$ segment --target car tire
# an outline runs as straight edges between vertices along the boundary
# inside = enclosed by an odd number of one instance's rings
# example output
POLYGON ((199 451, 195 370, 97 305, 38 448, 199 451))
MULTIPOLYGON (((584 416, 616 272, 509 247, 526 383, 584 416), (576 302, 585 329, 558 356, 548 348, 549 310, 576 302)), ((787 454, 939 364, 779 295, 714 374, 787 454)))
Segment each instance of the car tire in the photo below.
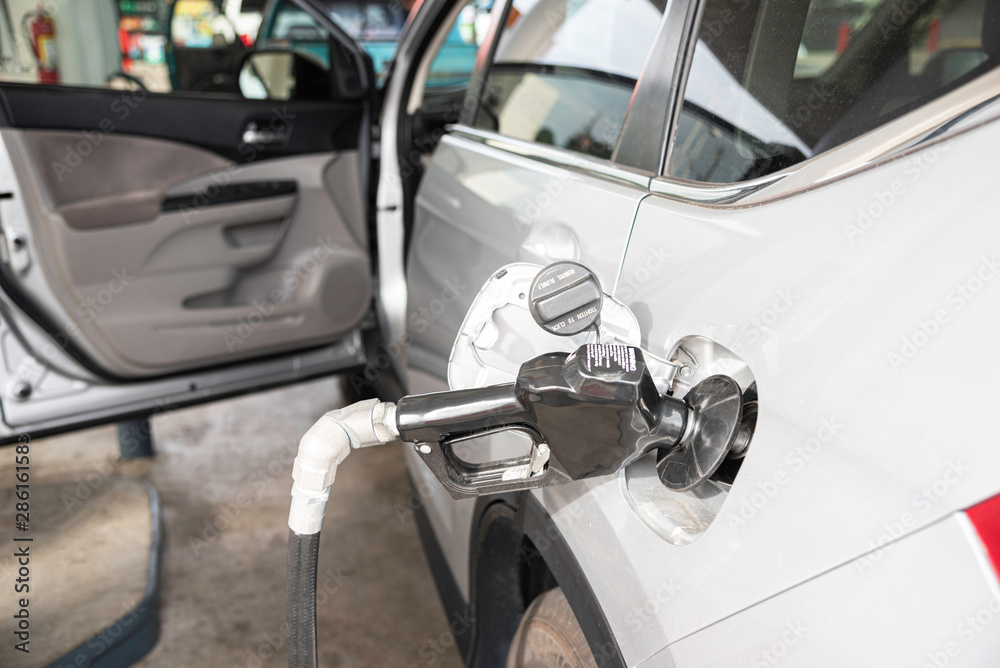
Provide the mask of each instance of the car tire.
POLYGON ((596 668, 597 665, 586 638, 561 589, 557 588, 541 594, 528 607, 515 634, 507 657, 506 668, 596 668))

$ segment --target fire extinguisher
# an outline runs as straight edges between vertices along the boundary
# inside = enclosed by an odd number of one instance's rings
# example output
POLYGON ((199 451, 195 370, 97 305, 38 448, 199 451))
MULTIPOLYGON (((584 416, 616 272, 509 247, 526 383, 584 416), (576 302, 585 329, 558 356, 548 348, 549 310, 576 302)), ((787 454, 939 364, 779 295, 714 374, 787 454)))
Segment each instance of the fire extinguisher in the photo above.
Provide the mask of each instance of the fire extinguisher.
POLYGON ((59 82, 59 74, 57 61, 56 32, 55 22, 51 15, 40 4, 37 10, 27 12, 22 19, 23 32, 27 36, 38 65, 38 71, 39 83, 55 84, 59 82))

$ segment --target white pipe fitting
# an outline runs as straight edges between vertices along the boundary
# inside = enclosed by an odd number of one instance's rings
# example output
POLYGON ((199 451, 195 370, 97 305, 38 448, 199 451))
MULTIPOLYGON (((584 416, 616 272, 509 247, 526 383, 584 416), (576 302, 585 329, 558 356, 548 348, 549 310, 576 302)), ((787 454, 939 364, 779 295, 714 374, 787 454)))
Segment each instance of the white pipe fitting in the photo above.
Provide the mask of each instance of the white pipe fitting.
POLYGON ((329 491, 335 480, 337 468, 352 450, 392 442, 398 439, 398 431, 395 423, 396 405, 374 399, 359 402, 347 407, 326 413, 302 437, 293 466, 292 500, 289 517, 289 526, 296 534, 305 535, 318 533, 322 527, 329 491))

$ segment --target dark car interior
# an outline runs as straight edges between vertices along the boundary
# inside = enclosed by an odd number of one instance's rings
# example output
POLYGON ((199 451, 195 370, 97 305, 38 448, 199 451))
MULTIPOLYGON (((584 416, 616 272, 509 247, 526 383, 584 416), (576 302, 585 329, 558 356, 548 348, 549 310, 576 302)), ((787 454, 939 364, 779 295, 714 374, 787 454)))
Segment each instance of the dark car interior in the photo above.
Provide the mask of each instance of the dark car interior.
POLYGON ((727 2, 706 3, 689 80, 716 75, 698 69, 699 56, 720 62, 730 80, 719 80, 718 85, 735 84, 749 95, 737 104, 746 123, 737 123, 719 110, 686 97, 669 171, 672 176, 690 180, 720 183, 742 181, 769 174, 854 139, 956 89, 995 67, 1000 59, 1000 7, 986 0, 967 0, 914 3, 903 0, 887 0, 876 5, 803 0, 779 5, 753 0, 734 12, 727 2), (785 129, 785 136, 797 138, 801 146, 769 141, 758 136, 760 125, 785 129))

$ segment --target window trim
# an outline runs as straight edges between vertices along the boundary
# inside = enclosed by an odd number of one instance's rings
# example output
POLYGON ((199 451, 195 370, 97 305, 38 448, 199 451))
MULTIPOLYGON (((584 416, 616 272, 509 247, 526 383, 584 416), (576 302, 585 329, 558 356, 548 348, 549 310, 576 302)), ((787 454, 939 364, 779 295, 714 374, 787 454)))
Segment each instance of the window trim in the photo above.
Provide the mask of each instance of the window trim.
MULTIPOLYGON (((610 177, 634 183, 641 179, 648 184, 650 178, 661 172, 668 135, 665 130, 672 122, 668 110, 672 105, 678 89, 673 85, 682 56, 679 45, 689 39, 694 22, 692 13, 700 3, 696 0, 668 0, 654 40, 633 91, 633 95, 615 146, 608 161, 588 155, 588 160, 594 163, 593 172, 630 175, 622 178, 610 177), (670 104, 662 104, 665 90, 670 104), (652 135, 658 140, 649 142, 652 135)), ((471 138, 480 139, 479 135, 489 136, 489 142, 495 145, 509 144, 514 145, 546 146, 474 127, 493 67, 497 49, 514 0, 499 0, 495 4, 489 32, 482 45, 463 106, 463 112, 457 125, 451 127, 471 138)), ((574 162, 561 154, 585 155, 555 147, 558 155, 549 155, 549 151, 541 150, 536 153, 562 166, 575 166, 574 162)), ((523 150, 514 150, 521 155, 523 150)))
POLYGON ((962 119, 995 101, 1000 101, 1000 66, 950 92, 906 114, 845 143, 781 170, 743 182, 720 184, 687 180, 668 175, 667 170, 676 139, 677 128, 704 8, 708 0, 689 0, 698 7, 683 54, 681 84, 672 92, 668 139, 657 176, 650 181, 650 192, 683 202, 715 208, 743 208, 786 198, 870 169, 967 131, 1000 117, 1000 106, 993 116, 966 128, 953 127, 962 119))
MULTIPOLYGON (((356 65, 359 75, 360 84, 366 96, 372 96, 377 88, 372 63, 370 58, 361 46, 357 43, 334 21, 325 15, 322 8, 314 4, 314 0, 284 0, 298 6, 311 16, 330 32, 333 40, 339 44, 344 52, 356 65)), ((331 54, 331 72, 334 67, 331 54)))
POLYGON ((652 177, 649 173, 618 165, 608 160, 563 148, 507 136, 493 131, 477 128, 460 123, 446 127, 447 135, 456 136, 513 154, 528 158, 552 165, 642 188, 649 190, 652 177))
POLYGON ((803 193, 893 161, 1000 119, 1000 66, 951 92, 911 112, 839 146, 777 172, 740 183, 716 184, 690 181, 662 174, 651 180, 650 189, 652 193, 687 203, 714 208, 744 208, 768 203, 803 193), (962 123, 983 110, 987 115, 966 125, 962 123))

